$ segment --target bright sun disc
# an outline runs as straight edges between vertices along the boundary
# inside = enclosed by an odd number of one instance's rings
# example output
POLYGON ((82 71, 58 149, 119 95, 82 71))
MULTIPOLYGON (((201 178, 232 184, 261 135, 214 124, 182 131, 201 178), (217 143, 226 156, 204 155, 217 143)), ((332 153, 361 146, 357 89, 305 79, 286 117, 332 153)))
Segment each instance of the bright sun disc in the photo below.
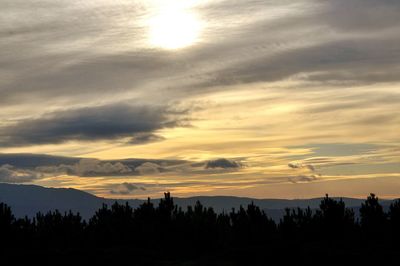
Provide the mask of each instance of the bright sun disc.
POLYGON ((150 22, 149 40, 152 46, 160 47, 166 49, 177 49, 186 47, 191 45, 195 43, 198 38, 200 31, 201 26, 199 21, 194 14, 187 12, 183 10, 169 10, 155 16, 150 22))

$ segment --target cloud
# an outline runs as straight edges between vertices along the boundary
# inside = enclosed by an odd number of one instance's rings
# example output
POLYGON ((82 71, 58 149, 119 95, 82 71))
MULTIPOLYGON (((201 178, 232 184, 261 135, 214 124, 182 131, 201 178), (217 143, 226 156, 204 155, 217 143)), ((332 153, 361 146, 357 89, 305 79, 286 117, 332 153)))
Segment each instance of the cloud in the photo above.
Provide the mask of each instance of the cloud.
POLYGON ((315 171, 315 167, 313 165, 309 164, 305 164, 297 162, 292 162, 288 164, 289 167, 293 169, 297 169, 306 168, 312 171, 315 171))
POLYGON ((206 162, 205 168, 208 169, 222 168, 223 169, 237 169, 242 167, 241 163, 237 162, 236 161, 223 158, 219 158, 221 159, 211 160, 206 162))
POLYGON ((110 190, 110 194, 119 195, 128 195, 133 194, 136 190, 146 191, 146 188, 142 186, 140 186, 130 183, 125 182, 116 186, 114 189, 110 190))
POLYGON ((299 175, 301 176, 297 176, 289 177, 288 180, 293 183, 305 183, 315 181, 321 176, 319 175, 299 175))
MULTIPOLYGON (((113 140, 134 136, 138 134, 139 138, 146 139, 146 135, 140 134, 149 134, 154 131, 164 128, 181 126, 184 122, 184 111, 177 112, 170 110, 165 106, 148 106, 124 104, 109 105, 76 109, 72 109, 48 113, 38 118, 25 119, 14 121, 14 123, 0 127, 0 145, 4 147, 13 146, 33 145, 63 143, 69 141, 80 141, 113 140)), ((147 140, 152 139, 148 135, 147 140)))
POLYGON ((132 169, 120 162, 110 163, 112 162, 103 162, 99 160, 95 159, 81 159, 78 163, 71 165, 67 165, 63 164, 56 166, 45 166, 37 167, 36 171, 43 173, 60 175, 61 174, 74 175, 83 177, 88 176, 115 176, 132 174, 132 169))
POLYGON ((300 174, 296 176, 290 176, 288 177, 288 181, 292 183, 303 183, 315 181, 321 177, 321 174, 317 173, 316 174, 316 169, 314 165, 302 162, 292 162, 288 164, 289 168, 297 170, 300 174))
POLYGON ((157 142, 165 140, 165 138, 161 136, 155 134, 149 133, 137 133, 139 134, 135 134, 133 138, 127 143, 129 144, 136 145, 140 145, 150 143, 157 142))
POLYGON ((207 23, 202 42, 182 53, 170 53, 146 47, 144 40, 147 34, 144 27, 128 27, 120 21, 136 21, 140 26, 143 19, 151 15, 151 6, 142 1, 79 4, 69 5, 62 1, 57 2, 44 0, 39 3, 22 4, 18 2, 6 0, 2 11, 5 15, 0 32, 2 49, 0 59, 3 71, 0 75, 0 99, 3 105, 28 105, 34 102, 40 104, 61 101, 68 104, 95 102, 97 97, 114 95, 130 97, 134 95, 160 102, 184 98, 193 93, 202 93, 205 87, 225 84, 281 80, 297 74, 306 74, 307 79, 314 81, 352 81, 372 83, 399 79, 398 58, 399 3, 395 0, 345 0, 325 1, 311 0, 285 1, 249 1, 241 3, 225 1, 209 2, 193 8, 193 12, 199 12, 207 23), (143 96, 147 91, 151 96, 143 96))
POLYGON ((280 81, 290 78, 303 80, 320 84, 325 82, 336 83, 340 85, 352 84, 371 84, 383 82, 389 82, 400 81, 399 75, 400 70, 394 58, 400 58, 400 53, 397 48, 400 38, 392 37, 386 39, 376 38, 367 39, 360 41, 349 39, 342 39, 312 43, 304 46, 294 47, 292 49, 270 54, 258 54, 258 56, 253 58, 243 58, 241 62, 236 65, 228 65, 223 69, 213 74, 214 79, 205 82, 202 86, 228 85, 240 83, 267 82, 280 81), (386 49, 375 49, 384 43, 386 49), (384 73, 380 69, 388 69, 384 73))
POLYGON ((150 162, 146 162, 135 168, 135 171, 139 173, 141 175, 153 175, 161 173, 162 167, 158 164, 150 162))
POLYGON ((368 158, 367 156, 365 157, 362 155, 358 156, 352 156, 332 157, 316 157, 304 159, 301 164, 306 165, 311 165, 315 167, 317 166, 320 167, 327 167, 341 165, 348 165, 360 163, 362 160, 368 158))
POLYGON ((394 27, 398 25, 398 15, 400 11, 400 5, 399 1, 393 0, 337 0, 333 1, 328 1, 324 14, 325 18, 324 22, 343 31, 371 31, 394 27))
POLYGON ((11 183, 22 183, 31 182, 41 177, 41 174, 37 173, 33 171, 25 170, 18 169, 11 165, 5 164, 7 165, 4 165, 0 166, 0 182, 11 183))
POLYGON ((44 166, 57 166, 61 164, 74 164, 79 162, 82 159, 78 157, 67 157, 50 155, 42 154, 16 154, 18 153, 12 154, 0 153, 0 165, 8 164, 13 166, 17 168, 28 169, 33 169, 37 167, 44 166))
POLYGON ((200 176, 216 173, 228 172, 233 170, 237 170, 243 167, 242 163, 235 160, 222 158, 214 160, 197 162, 181 160, 153 159, 131 159, 109 160, 102 160, 91 158, 82 158, 66 157, 36 154, 0 154, 0 165, 13 165, 13 168, 4 170, 11 170, 17 173, 31 174, 37 179, 47 177, 56 178, 61 176, 90 177, 127 177, 156 175, 190 177, 200 176))

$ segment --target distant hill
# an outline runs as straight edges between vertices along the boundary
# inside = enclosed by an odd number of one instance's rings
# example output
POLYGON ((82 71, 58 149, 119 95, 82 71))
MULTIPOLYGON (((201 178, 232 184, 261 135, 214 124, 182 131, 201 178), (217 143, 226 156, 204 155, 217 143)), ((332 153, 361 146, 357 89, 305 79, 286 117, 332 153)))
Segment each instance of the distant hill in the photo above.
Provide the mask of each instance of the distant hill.
MULTIPOLYGON (((86 219, 90 217, 101 207, 103 203, 110 205, 116 201, 121 203, 128 201, 132 207, 137 207, 144 201, 137 199, 128 200, 108 199, 95 196, 89 193, 74 189, 56 188, 49 188, 33 185, 20 185, 0 183, 0 202, 4 202, 11 206, 15 216, 20 217, 27 216, 31 217, 38 212, 44 212, 57 209, 62 212, 70 210, 78 212, 86 219)), ((241 205, 246 206, 252 202, 267 212, 269 216, 276 220, 282 216, 285 208, 305 208, 309 206, 313 209, 318 208, 321 198, 295 200, 273 199, 258 199, 227 196, 198 196, 200 197, 180 198, 174 198, 175 203, 179 206, 185 209, 190 205, 194 205, 199 200, 204 206, 213 207, 216 212, 229 211, 233 208, 238 209, 241 205)), ((346 206, 358 209, 364 200, 351 198, 343 198, 346 206)), ((391 201, 385 200, 380 203, 386 207, 388 207, 391 201)), ((160 199, 153 199, 152 201, 157 204, 160 199)))
POLYGON ((48 188, 32 185, 22 185, 6 184, 0 184, 0 201, 6 203, 11 206, 15 216, 19 217, 28 216, 32 216, 38 212, 45 212, 57 209, 63 212, 65 211, 72 210, 75 212, 80 212, 82 216, 86 218, 91 216, 97 209, 101 207, 102 203, 108 203, 109 201, 105 199, 97 197, 93 195, 76 189, 48 188))

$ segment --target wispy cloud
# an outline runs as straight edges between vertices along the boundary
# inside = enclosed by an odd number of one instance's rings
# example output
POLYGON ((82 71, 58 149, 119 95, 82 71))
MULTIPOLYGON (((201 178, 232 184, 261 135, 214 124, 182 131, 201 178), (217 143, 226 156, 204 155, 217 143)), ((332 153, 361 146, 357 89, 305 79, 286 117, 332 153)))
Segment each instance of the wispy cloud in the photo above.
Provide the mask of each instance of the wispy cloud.
MULTIPOLYGON (((274 186, 291 195, 307 185, 315 190, 330 190, 322 183, 375 177, 398 174, 400 117, 400 19, 400 2, 392 0, 344 0, 322 1, 313 0, 251 1, 184 1, 185 8, 197 16, 203 27, 197 41, 190 46, 172 51, 149 46, 149 19, 164 8, 174 7, 179 1, 99 1, 1 0, 0 31, 0 149, 4 154, 0 156, 0 179, 6 182, 31 182, 46 185, 78 187, 105 196, 112 194, 147 196, 168 189, 182 194, 199 193, 223 193, 255 195, 275 195, 274 186), (67 157, 36 155, 43 153, 67 157), (23 155, 9 153, 37 153, 23 155)), ((387 191, 392 191, 393 181, 392 176, 385 179, 387 191)))

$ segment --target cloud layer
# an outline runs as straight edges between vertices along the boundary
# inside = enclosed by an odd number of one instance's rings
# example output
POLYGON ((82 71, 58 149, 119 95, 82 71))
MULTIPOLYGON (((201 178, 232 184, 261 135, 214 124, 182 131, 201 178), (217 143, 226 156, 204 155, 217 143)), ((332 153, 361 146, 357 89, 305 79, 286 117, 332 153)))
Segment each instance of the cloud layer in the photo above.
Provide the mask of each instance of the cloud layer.
POLYGON ((34 118, 18 120, 0 128, 0 136, 4 136, 0 143, 3 146, 22 146, 55 143, 57 144, 69 141, 85 141, 108 140, 115 140, 128 137, 133 138, 134 143, 156 140, 157 136, 150 134, 157 130, 170 127, 176 127, 183 124, 183 119, 178 115, 184 115, 184 112, 179 113, 173 112, 162 106, 137 106, 125 104, 112 105, 65 110, 45 114, 38 118, 34 118))
POLYGON ((48 186, 77 187, 100 195, 143 196, 153 195, 167 189, 182 195, 210 193, 266 197, 275 193, 274 186, 293 196, 300 187, 310 193, 335 188, 338 192, 348 189, 334 184, 343 184, 342 180, 382 178, 382 191, 393 191, 393 180, 399 173, 400 87, 400 2, 396 0, 301 0, 203 1, 129 0, 111 1, 89 0, 40 0, 36 1, 0 0, 0 66, 0 153, 0 182, 30 182, 48 186), (152 46, 149 42, 149 24, 157 14, 176 9, 196 15, 202 25, 198 41, 182 49, 170 50, 152 46))

